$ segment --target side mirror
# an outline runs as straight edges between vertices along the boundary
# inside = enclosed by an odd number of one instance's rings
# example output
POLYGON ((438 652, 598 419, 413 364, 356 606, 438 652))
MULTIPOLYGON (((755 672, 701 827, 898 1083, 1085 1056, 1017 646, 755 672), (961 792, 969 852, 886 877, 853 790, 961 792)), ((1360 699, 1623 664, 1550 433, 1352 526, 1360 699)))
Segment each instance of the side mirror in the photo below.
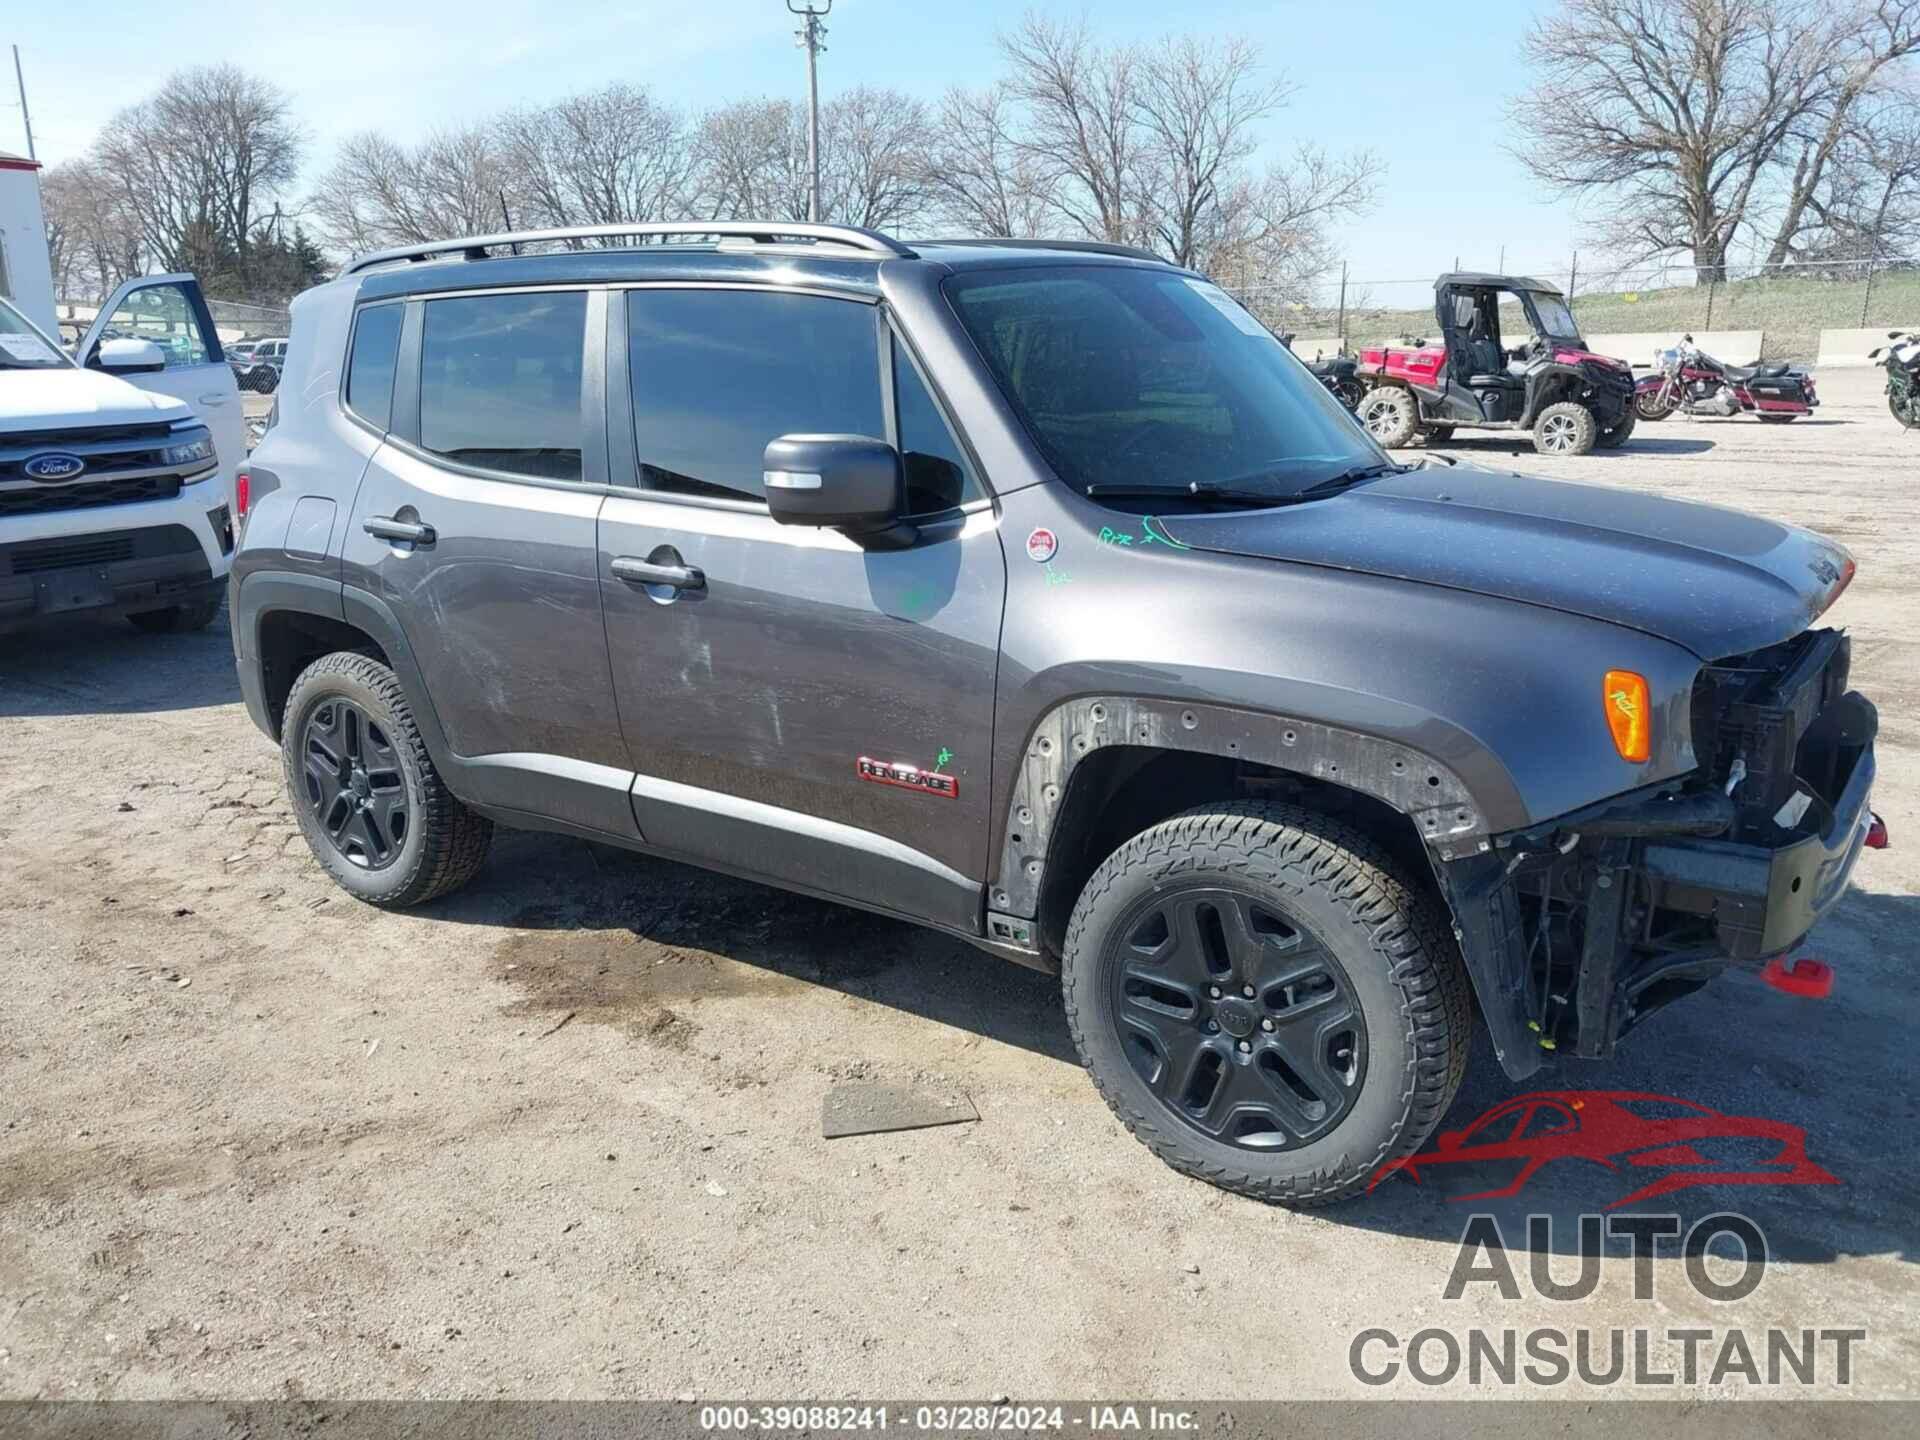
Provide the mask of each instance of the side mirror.
POLYGON ((762 457, 768 509, 777 523, 838 529, 865 545, 877 548, 901 548, 916 539, 917 530, 899 519, 904 484, 901 454, 884 440, 849 434, 792 434, 769 442, 762 457))
POLYGON ((159 372, 166 368, 166 358, 159 346, 150 341, 124 338, 104 340, 96 346, 92 363, 94 367, 122 374, 159 372))
POLYGON ((1694 336, 1690 333, 1682 335, 1683 343, 1690 344, 1694 342, 1694 336))

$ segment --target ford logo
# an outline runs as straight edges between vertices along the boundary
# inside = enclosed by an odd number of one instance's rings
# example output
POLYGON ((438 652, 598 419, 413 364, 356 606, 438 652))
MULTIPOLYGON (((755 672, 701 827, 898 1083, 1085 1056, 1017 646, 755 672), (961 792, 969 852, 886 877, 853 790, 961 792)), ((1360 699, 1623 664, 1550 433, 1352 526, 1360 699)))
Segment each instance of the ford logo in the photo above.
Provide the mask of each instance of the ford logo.
POLYGON ((23 465, 23 470, 27 477, 36 481, 51 482, 69 479, 81 473, 85 468, 85 461, 78 456, 69 453, 49 452, 30 457, 23 465))

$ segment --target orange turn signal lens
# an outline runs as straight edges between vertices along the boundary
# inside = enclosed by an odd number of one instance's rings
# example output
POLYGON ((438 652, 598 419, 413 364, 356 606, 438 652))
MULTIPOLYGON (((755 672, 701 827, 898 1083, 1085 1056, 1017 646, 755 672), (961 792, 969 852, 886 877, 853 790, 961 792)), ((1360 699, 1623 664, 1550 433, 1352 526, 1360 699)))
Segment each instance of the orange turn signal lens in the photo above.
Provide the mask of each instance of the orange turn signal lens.
POLYGON ((1603 698, 1606 717, 1616 749, 1622 758, 1631 762, 1645 762, 1650 756, 1650 722, 1648 685, 1644 677, 1637 673, 1623 670, 1609 670, 1605 675, 1603 698))

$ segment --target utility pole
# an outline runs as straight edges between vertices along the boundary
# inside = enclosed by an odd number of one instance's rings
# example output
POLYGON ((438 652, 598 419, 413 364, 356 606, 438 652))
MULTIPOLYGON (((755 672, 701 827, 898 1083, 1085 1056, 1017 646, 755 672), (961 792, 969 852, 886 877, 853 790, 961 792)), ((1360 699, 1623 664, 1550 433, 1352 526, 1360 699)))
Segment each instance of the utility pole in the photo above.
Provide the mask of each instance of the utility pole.
POLYGON ((798 46, 808 51, 809 114, 808 133, 809 193, 808 217, 813 223, 820 220, 819 100, 817 68, 818 54, 826 48, 822 42, 827 28, 820 22, 830 12, 832 0, 821 0, 820 9, 813 8, 813 0, 797 6, 794 0, 785 0, 790 13, 804 17, 802 27, 795 32, 798 46))
POLYGON ((12 47, 20 105, 22 113, 29 160, 37 161, 20 57, 19 46, 15 43, 12 47))

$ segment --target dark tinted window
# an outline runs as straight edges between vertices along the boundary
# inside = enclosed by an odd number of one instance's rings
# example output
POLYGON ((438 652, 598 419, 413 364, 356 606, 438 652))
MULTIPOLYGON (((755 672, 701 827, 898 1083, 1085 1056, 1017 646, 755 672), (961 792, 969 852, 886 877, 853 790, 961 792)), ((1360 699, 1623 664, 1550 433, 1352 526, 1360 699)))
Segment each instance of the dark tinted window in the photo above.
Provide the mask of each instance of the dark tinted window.
POLYGON ((581 377, 586 298, 582 292, 501 293, 426 302, 422 340, 420 442, 425 449, 469 465, 541 478, 579 480, 582 473, 581 377))
POLYGON ((979 488, 971 482, 963 454, 904 347, 896 340, 894 348, 894 379, 900 447, 903 456, 907 514, 925 514, 947 509, 980 496, 979 488))
POLYGON ((663 289, 630 291, 628 302, 629 355, 637 456, 644 484, 657 489, 723 498, 763 498, 763 452, 769 441, 793 432, 885 435, 874 310, 866 304, 811 296, 744 291, 663 289))
POLYGON ((949 278, 946 292, 1005 393, 1054 467, 1068 483, 1164 487, 1171 496, 1199 483, 1289 495, 1353 468, 1381 464, 1385 458, 1334 398, 1257 320, 1215 285, 1170 271, 1143 267, 1065 266, 978 271, 949 278))
POLYGON ((361 310, 355 323, 347 380, 347 404, 361 417, 380 430, 388 428, 399 337, 404 311, 404 306, 393 304, 361 310))

